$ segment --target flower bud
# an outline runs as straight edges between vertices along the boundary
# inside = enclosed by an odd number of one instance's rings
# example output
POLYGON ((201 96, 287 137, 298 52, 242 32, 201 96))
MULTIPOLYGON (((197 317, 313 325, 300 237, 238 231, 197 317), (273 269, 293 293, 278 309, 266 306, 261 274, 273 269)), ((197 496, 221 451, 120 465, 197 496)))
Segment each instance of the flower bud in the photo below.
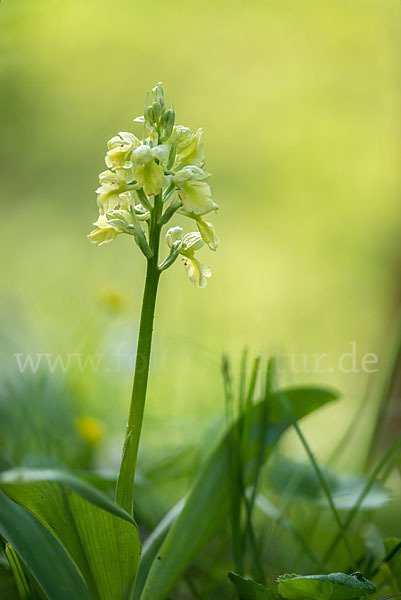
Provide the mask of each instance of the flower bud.
POLYGON ((122 209, 117 210, 113 210, 107 213, 106 212, 106 216, 108 224, 117 230, 127 233, 133 234, 133 220, 132 215, 129 211, 122 209))
POLYGON ((152 106, 150 105, 145 108, 144 115, 145 121, 150 127, 154 127, 156 123, 155 116, 155 114, 152 106))
POLYGON ((142 165, 148 162, 153 159, 152 151, 150 147, 146 145, 141 145, 133 151, 131 157, 133 162, 142 165))
POLYGON ((167 165, 167 169, 170 170, 173 166, 175 161, 176 153, 176 144, 173 143, 170 147, 169 156, 168 155, 167 165))
POLYGON ((158 101, 162 103, 164 103, 164 93, 162 85, 161 81, 160 83, 159 81, 153 89, 152 87, 153 98, 153 102, 158 101))
POLYGON ((175 113, 173 109, 169 109, 164 112, 161 118, 161 136, 163 141, 169 139, 172 133, 174 127, 175 117, 175 113))
POLYGON ((183 230, 180 226, 176 226, 171 228, 166 232, 166 236, 165 236, 167 243, 169 245, 170 249, 176 241, 181 241, 183 238, 183 230))
POLYGON ((165 111, 165 104, 163 88, 161 83, 159 83, 152 89, 153 97, 153 108, 155 119, 158 123, 161 117, 165 111))
POLYGON ((170 149, 168 145, 164 144, 162 144, 152 148, 152 153, 153 157, 159 161, 159 162, 164 163, 167 161, 169 154, 170 149))
POLYGON ((139 221, 144 221, 149 219, 150 217, 150 210, 145 209, 142 204, 138 204, 134 206, 133 205, 133 209, 136 217, 139 221))
POLYGON ((172 135, 172 142, 176 144, 177 152, 181 152, 192 140, 192 133, 190 129, 181 125, 178 125, 174 127, 172 135))
POLYGON ((210 177, 210 173, 205 172, 204 170, 199 167, 193 165, 189 165, 178 171, 175 175, 173 179, 174 182, 178 187, 184 183, 188 181, 204 181, 210 177))

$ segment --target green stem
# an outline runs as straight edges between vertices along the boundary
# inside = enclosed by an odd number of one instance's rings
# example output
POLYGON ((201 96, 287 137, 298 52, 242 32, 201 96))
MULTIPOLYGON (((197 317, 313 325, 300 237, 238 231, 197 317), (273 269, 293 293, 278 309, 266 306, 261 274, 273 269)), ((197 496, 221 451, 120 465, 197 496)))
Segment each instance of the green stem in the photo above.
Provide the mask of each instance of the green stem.
POLYGON ((145 285, 143 299, 138 340, 132 395, 128 419, 125 439, 116 492, 116 500, 128 513, 133 514, 133 496, 134 478, 143 419, 146 396, 150 362, 153 327, 156 300, 160 271, 158 265, 160 234, 161 227, 158 223, 162 208, 162 200, 161 195, 156 196, 154 206, 152 210, 149 234, 149 244, 152 251, 152 257, 148 259, 145 285))

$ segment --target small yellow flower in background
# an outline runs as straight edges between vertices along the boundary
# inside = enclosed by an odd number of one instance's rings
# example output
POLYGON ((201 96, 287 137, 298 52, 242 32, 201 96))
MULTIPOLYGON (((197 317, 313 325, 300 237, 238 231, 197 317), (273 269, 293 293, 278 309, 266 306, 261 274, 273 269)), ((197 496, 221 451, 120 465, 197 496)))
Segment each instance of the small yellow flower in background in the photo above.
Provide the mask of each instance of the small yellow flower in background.
POLYGON ((101 291, 97 299, 99 303, 100 307, 115 313, 121 313, 125 312, 128 307, 129 303, 129 299, 125 293, 118 290, 112 289, 108 289, 101 291))
POLYGON ((94 417, 87 416, 83 417, 76 418, 76 427, 78 432, 85 441, 91 444, 95 444, 101 440, 106 434, 106 429, 103 423, 98 419, 94 417))

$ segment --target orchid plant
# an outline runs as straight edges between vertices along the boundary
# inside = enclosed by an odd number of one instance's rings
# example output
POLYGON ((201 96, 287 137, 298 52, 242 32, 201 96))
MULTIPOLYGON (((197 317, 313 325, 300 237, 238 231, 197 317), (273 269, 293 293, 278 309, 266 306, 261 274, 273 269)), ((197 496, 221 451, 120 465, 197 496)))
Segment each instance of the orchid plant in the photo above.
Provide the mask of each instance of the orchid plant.
MULTIPOLYGON (((337 546, 343 543, 348 564, 359 568, 360 539, 350 542, 350 525, 363 509, 377 480, 383 483, 390 474, 401 447, 401 435, 396 438, 368 478, 358 481, 348 516, 343 518, 335 501, 335 478, 329 477, 319 465, 298 423, 300 419, 336 400, 337 392, 314 386, 278 387, 274 359, 267 362, 265 370, 258 357, 249 369, 246 351, 242 356, 238 383, 233 377, 229 360, 225 356, 222 367, 227 417, 226 428, 197 473, 186 496, 166 513, 142 544, 134 512, 134 479, 146 398, 157 291, 160 276, 180 258, 191 281, 199 288, 205 287, 212 271, 198 260, 196 253, 204 245, 215 251, 219 243, 214 227, 204 217, 216 210, 204 165, 202 129, 195 131, 175 123, 175 110, 166 106, 161 84, 154 86, 142 116, 134 120, 144 133, 141 140, 133 133, 121 132, 107 143, 106 170, 99 175, 98 201, 99 215, 88 238, 100 247, 124 233, 132 236, 146 260, 147 265, 131 402, 114 502, 102 489, 105 482, 98 473, 76 473, 66 469, 17 467, 0 471, 0 574, 6 560, 13 577, 14 589, 21 600, 165 600, 180 582, 186 581, 193 597, 204 598, 188 576, 188 568, 226 521, 231 524, 229 536, 236 572, 228 574, 241 600, 259 598, 328 600, 332 598, 354 598, 376 594, 376 586, 360 573, 327 573, 337 546), (331 509, 335 534, 322 560, 297 530, 265 496, 260 484, 264 466, 285 432, 293 427, 309 460, 323 497, 310 495, 313 509, 331 509), (312 568, 320 569, 318 575, 281 575, 276 586, 266 581, 262 536, 260 543, 254 527, 253 510, 258 508, 274 525, 282 525, 300 547, 302 564, 307 557, 312 568), (196 230, 184 233, 183 227, 170 222, 179 215, 186 217, 196 230), (166 257, 159 258, 162 233, 165 225, 166 257)), ((401 549, 401 539, 384 539, 385 556, 373 567, 371 551, 366 556, 367 576, 378 577, 381 590, 393 589, 381 579, 382 569, 401 549)), ((81 430, 96 437, 93 421, 87 419, 78 423, 81 430)), ((401 575, 397 561, 390 564, 395 579, 401 575)), ((222 561, 227 548, 223 531, 223 545, 219 544, 222 561)), ((228 597, 218 588, 212 598, 228 597)), ((212 578, 208 573, 205 589, 209 591, 212 578)), ((140 501, 136 498, 136 512, 140 517, 140 501)), ((294 463, 299 482, 300 464, 294 463)), ((291 471, 283 478, 293 481, 291 471)), ((287 491, 278 486, 277 495, 287 491)), ((275 486, 270 473, 269 485, 275 486)))
POLYGON ((206 244, 212 251, 217 249, 219 241, 212 223, 203 217, 219 208, 213 200, 208 180, 211 175, 203 169, 205 161, 201 128, 194 133, 187 127, 175 124, 175 112, 173 107, 167 108, 161 82, 152 89, 150 102, 146 101, 144 115, 133 119, 143 130, 142 140, 130 132, 121 132, 109 140, 105 161, 108 169, 99 175, 100 186, 97 190, 98 218, 94 224, 95 228, 88 236, 89 240, 99 246, 110 242, 121 234, 131 235, 147 260, 147 270, 141 317, 131 404, 116 495, 117 502, 128 512, 133 512, 133 484, 146 395, 150 358, 154 315, 159 278, 180 256, 190 281, 199 288, 205 287, 211 274, 211 269, 196 258, 195 253, 206 244), (197 230, 184 234, 183 228, 178 225, 168 228, 165 237, 170 253, 159 262, 159 249, 162 230, 178 213, 187 217, 197 230))

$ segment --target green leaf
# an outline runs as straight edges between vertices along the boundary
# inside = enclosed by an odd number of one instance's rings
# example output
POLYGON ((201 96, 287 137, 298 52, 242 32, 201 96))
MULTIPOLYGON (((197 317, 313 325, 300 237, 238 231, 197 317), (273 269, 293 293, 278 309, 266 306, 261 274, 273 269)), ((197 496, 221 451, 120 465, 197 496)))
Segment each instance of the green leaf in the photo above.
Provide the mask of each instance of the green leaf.
POLYGON ((239 597, 242 600, 277 600, 279 596, 276 590, 271 586, 267 587, 257 583, 250 579, 247 579, 235 573, 229 572, 229 578, 235 586, 239 597))
POLYGON ((3 472, 0 477, 0 488, 13 500, 28 510, 44 524, 62 544, 79 568, 94 599, 101 600, 126 600, 132 593, 140 558, 140 540, 136 525, 132 517, 98 490, 68 473, 54 470, 40 470, 17 469, 3 472))
POLYGON ((0 533, 6 540, 10 542, 19 556, 29 568, 32 574, 40 584, 50 600, 70 600, 74 598, 81 600, 93 600, 84 581, 71 559, 56 538, 29 512, 8 498, 5 494, 0 491, 0 533))
MULTIPOLYGON (((183 509, 175 521, 161 546, 151 567, 143 589, 137 588, 134 597, 143 600, 164 600, 176 582, 202 547, 227 516, 230 507, 229 450, 229 440, 233 433, 229 431, 218 444, 204 466, 188 495, 183 509)), ((260 459, 259 445, 263 442, 263 459, 265 460, 284 431, 292 424, 294 416, 300 418, 337 398, 337 393, 319 388, 290 388, 268 396, 270 421, 264 430, 261 424, 264 407, 264 400, 251 407, 251 419, 247 452, 243 462, 245 482, 246 486, 252 481, 260 459), (284 394, 292 410, 291 416, 283 409, 281 399, 284 394)))
POLYGON ((137 576, 135 587, 133 600, 139 600, 149 571, 153 562, 154 561, 163 542, 166 537, 171 526, 174 521, 181 512, 186 499, 182 499, 169 511, 145 541, 143 547, 142 557, 137 576))
POLYGON ((388 538, 383 541, 385 550, 387 557, 386 561, 395 580, 399 591, 401 591, 401 552, 400 548, 401 540, 398 538, 388 538))
MULTIPOLYGON (((324 495, 318 478, 311 464, 293 460, 288 458, 279 458, 270 466, 268 474, 269 486, 280 495, 298 503, 303 502, 325 507, 329 507, 327 499, 324 495)), ((335 507, 339 510, 345 510, 352 509, 367 483, 367 478, 351 476, 337 473, 331 469, 321 467, 322 473, 332 496, 335 507)), ((361 505, 361 510, 374 510, 386 504, 390 499, 390 493, 376 482, 369 492, 361 505)))
POLYGON ((318 575, 304 576, 293 574, 286 574, 278 578, 278 591, 282 597, 292 600, 316 600, 349 599, 357 598, 373 594, 376 590, 375 586, 360 573, 359 572, 349 575, 342 573, 334 573, 326 575, 322 574, 318 575))

